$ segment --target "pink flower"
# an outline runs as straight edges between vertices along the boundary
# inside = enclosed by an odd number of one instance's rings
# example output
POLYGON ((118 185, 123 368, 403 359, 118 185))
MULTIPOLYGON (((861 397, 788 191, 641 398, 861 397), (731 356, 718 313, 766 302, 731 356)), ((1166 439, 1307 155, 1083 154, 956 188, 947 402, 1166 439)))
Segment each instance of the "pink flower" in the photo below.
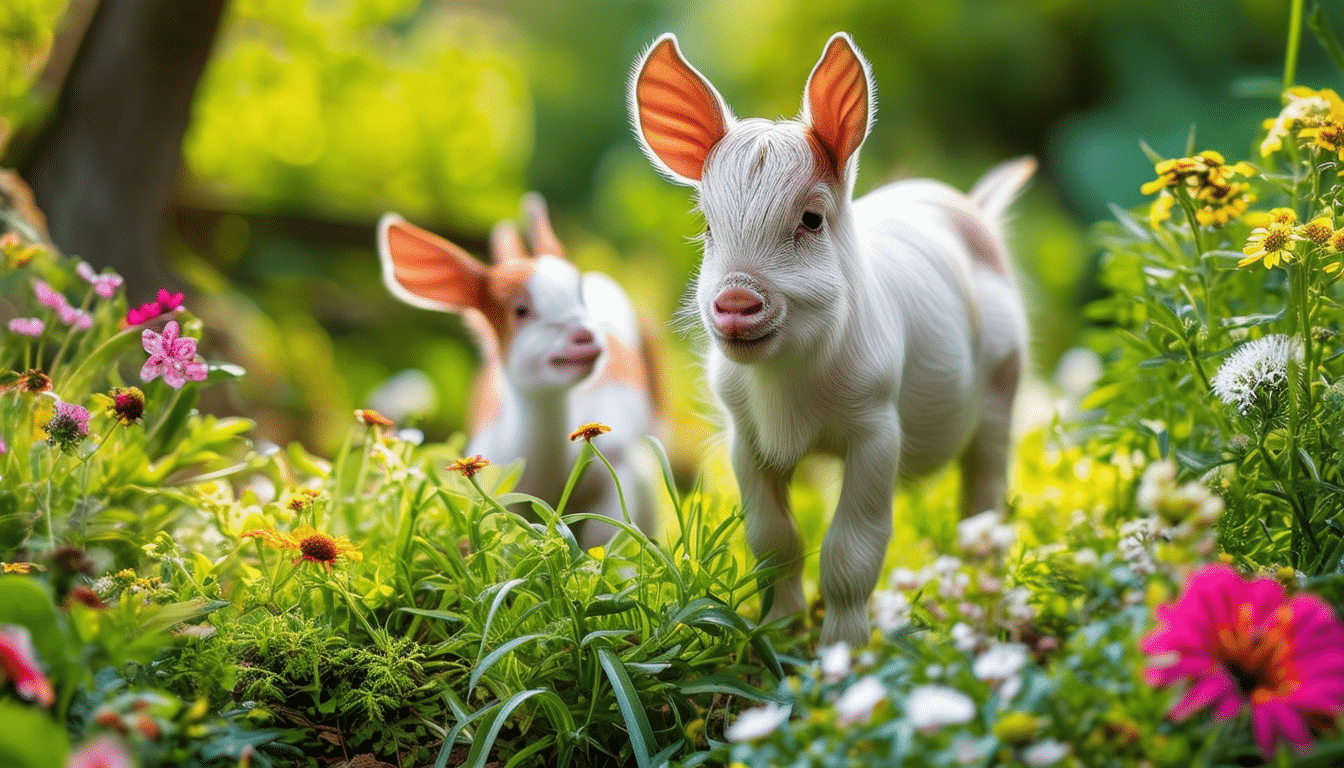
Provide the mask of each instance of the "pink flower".
POLYGON ((0 455, 4 455, 8 452, 8 448, 7 444, 3 438, 0 438, 0 455))
POLYGON ((92 324, 92 318, 89 313, 81 309, 67 305, 57 310, 62 322, 79 330, 89 329, 92 324))
POLYGON ((151 355, 140 372, 142 380, 148 382, 159 376, 163 376, 164 381, 177 390, 188 380, 203 381, 207 375, 207 369, 202 358, 196 354, 196 339, 188 337, 179 337, 179 324, 175 321, 169 321, 165 326, 162 335, 146 328, 142 334, 143 349, 151 355))
POLYGON ((41 336, 45 328, 44 322, 38 318, 16 318, 8 321, 8 328, 10 332, 31 337, 37 337, 41 336))
POLYGON ((132 768, 132 758, 123 742, 114 736, 103 734, 85 743, 69 754, 65 768, 132 768))
POLYGON ((57 446, 64 450, 70 450, 79 445, 88 435, 89 412, 84 407, 65 402, 58 402, 55 414, 46 427, 49 443, 57 446))
POLYGON ((96 293, 103 298, 108 298, 114 295, 116 291, 123 283, 123 278, 115 273, 100 275, 95 273, 90 265, 86 262, 80 262, 75 268, 78 275, 93 286, 96 293))
POLYGON ((20 695, 45 707, 50 707, 55 701, 54 690, 39 668, 29 632, 25 627, 14 625, 0 625, 0 678, 9 678, 20 695))
POLYGON ((45 281, 37 280, 34 285, 34 292, 39 302, 50 309, 59 310, 70 305, 63 295, 53 290, 45 281))
POLYGON ((1263 754, 1271 760, 1281 738, 1303 753, 1312 748, 1311 726, 1334 722, 1344 708, 1344 627, 1325 601, 1308 594, 1287 599, 1284 588, 1273 579, 1261 578, 1248 582, 1230 567, 1215 564, 1203 567, 1192 576, 1179 600, 1157 608, 1158 627, 1140 641, 1141 650, 1157 657, 1145 671, 1145 677, 1152 685, 1165 686, 1186 680, 1191 686, 1168 715, 1178 721, 1207 706, 1213 706, 1216 719, 1229 720, 1249 706, 1254 736, 1263 754))
POLYGON ((160 316, 165 313, 173 311, 181 307, 184 297, 183 293, 170 294, 166 289, 159 289, 156 301, 143 304, 138 308, 128 311, 126 321, 127 325, 137 325, 160 316))

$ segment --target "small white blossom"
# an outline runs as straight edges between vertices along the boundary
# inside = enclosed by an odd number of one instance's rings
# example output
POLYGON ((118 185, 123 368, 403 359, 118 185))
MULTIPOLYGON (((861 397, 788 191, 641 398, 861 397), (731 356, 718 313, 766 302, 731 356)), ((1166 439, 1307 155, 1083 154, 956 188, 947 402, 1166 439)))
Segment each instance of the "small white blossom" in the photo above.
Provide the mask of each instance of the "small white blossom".
POLYGON ((1070 749, 1068 745, 1052 739, 1047 739, 1034 744, 1022 751, 1021 758, 1025 764, 1034 768, 1039 768, 1052 765, 1060 761, 1070 753, 1070 749))
POLYGON ((767 737, 789 718, 790 711, 789 707, 772 702, 762 707, 747 709, 740 713, 736 721, 725 730, 725 737, 731 742, 751 741, 767 737))
POLYGON ((1075 563, 1084 568, 1094 568, 1099 564, 1100 558, 1098 554, 1094 549, 1088 548, 1083 548, 1076 551, 1073 556, 1075 563))
POLYGON ((886 689, 878 679, 870 675, 859 680, 847 689, 836 702, 837 725, 844 727, 858 723, 867 723, 874 710, 881 702, 886 700, 886 689))
POLYGON ((959 599, 965 595, 970 583, 970 575, 962 570, 954 573, 944 575, 939 578, 939 595, 946 599, 959 599))
POLYGON ((1031 595, 1030 590, 1024 587, 1017 587, 1005 594, 1003 604, 1009 617, 1017 621, 1027 621, 1035 617, 1036 611, 1029 603, 1031 595))
POLYGON ((998 689, 999 699, 999 704, 1001 708, 1006 708, 1020 691, 1023 684, 1023 679, 1021 675, 1014 675, 1003 682, 998 689))
POLYGON ((820 667, 823 677, 829 682, 835 682, 842 678, 849 673, 851 661, 850 649, 847 643, 843 640, 823 649, 820 658, 820 667))
POLYGON ((948 725, 964 724, 974 718, 976 711, 975 703, 970 697, 956 689, 945 686, 927 684, 914 687, 906 701, 906 713, 915 729, 925 732, 931 732, 948 725))
POLYGON ((1016 528, 1003 522, 1001 513, 996 510, 989 510, 964 519, 957 524, 958 542, 962 551, 971 557, 982 558, 993 554, 1005 552, 1016 539, 1016 528))
POLYGON ((951 628, 950 632, 954 647, 959 651, 966 653, 973 651, 979 641, 979 637, 972 627, 963 622, 958 622, 951 628))
POLYGON ((1255 404, 1284 386, 1287 382, 1289 359, 1300 357, 1301 349, 1292 338, 1283 334, 1272 334, 1245 344, 1232 353, 1223 364, 1210 382, 1213 393, 1228 405, 1236 407, 1241 414, 1246 415, 1255 404))
POLYGON ((919 575, 907 568, 896 568, 890 573, 888 581, 889 587, 893 589, 907 591, 916 589, 924 584, 926 580, 921 579, 919 575))
POLYGON ((903 593, 889 590, 879 590, 873 594, 872 603, 875 623, 882 632, 892 632, 908 624, 912 605, 903 593))
POLYGON ((972 664, 973 675, 982 680, 993 681, 1002 681, 1017 674, 1027 662, 1029 651, 1024 643, 998 643, 979 655, 972 664))

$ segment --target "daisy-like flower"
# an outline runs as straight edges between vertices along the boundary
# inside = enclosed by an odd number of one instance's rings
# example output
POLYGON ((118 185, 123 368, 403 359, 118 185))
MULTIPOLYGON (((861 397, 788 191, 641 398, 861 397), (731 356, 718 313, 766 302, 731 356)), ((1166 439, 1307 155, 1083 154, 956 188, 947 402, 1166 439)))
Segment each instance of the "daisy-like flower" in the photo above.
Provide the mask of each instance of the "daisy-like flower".
POLYGON ((58 402, 56 406, 56 412, 46 427, 48 443, 65 451, 72 450, 88 436, 88 423, 90 416, 88 410, 81 406, 65 402, 58 402))
POLYGON ((1323 215, 1297 228, 1297 233, 1302 240, 1317 245, 1325 245, 1335 233, 1329 217, 1323 215))
POLYGON ((1272 334, 1245 344, 1232 353, 1211 380, 1212 392, 1227 405, 1235 406, 1242 415, 1248 414, 1256 404, 1265 402, 1285 386, 1287 381, 1289 359, 1300 356, 1300 349, 1293 339, 1283 334, 1272 334))
POLYGON ((1299 139, 1309 139, 1311 144, 1327 151, 1335 153, 1344 159, 1344 122, 1328 119, 1320 125, 1303 129, 1298 133, 1299 139))
POLYGON ((144 394, 141 390, 135 387, 124 388, 118 387, 113 389, 106 395, 99 394, 94 395, 94 399, 104 406, 106 415, 123 426, 139 423, 143 418, 145 402, 144 394))
POLYGON ((362 555, 346 536, 334 537, 321 532, 310 526, 304 525, 289 533, 283 533, 271 528, 260 528, 243 532, 241 536, 261 539, 270 546, 297 552, 299 556, 293 559, 293 563, 310 562, 317 563, 329 572, 341 557, 348 561, 362 561, 362 555))
POLYGON ((175 321, 168 321, 161 334, 149 329, 142 331, 142 344, 145 351, 151 355, 140 371, 141 380, 148 382, 160 376, 171 387, 178 390, 188 381, 203 381, 207 376, 207 369, 203 359, 196 352, 196 338, 179 336, 179 324, 175 321))
POLYGON ((866 724, 877 707, 887 699, 885 686, 876 677, 866 676, 855 682, 835 701, 836 719, 837 725, 842 728, 857 724, 866 724))
POLYGON ((45 329, 45 323, 40 318, 16 318, 9 321, 7 325, 9 331, 13 333, 33 337, 40 337, 45 329))
MULTIPOLYGON (((1222 155, 1215 151, 1207 150, 1192 157, 1161 160, 1154 167, 1157 178, 1144 184, 1140 191, 1145 195, 1161 192, 1170 197, 1169 189, 1183 188, 1196 204, 1196 219, 1201 226, 1221 226, 1242 215, 1253 198, 1246 183, 1234 180, 1236 176, 1251 177, 1258 173, 1254 167, 1244 162, 1228 165, 1222 155)), ((1150 223, 1163 221, 1170 213, 1172 201, 1162 202, 1160 196, 1150 213, 1150 223)))
POLYGON ((742 711, 732 725, 725 730, 725 737, 728 741, 736 743, 751 741, 765 738, 776 731, 790 716, 790 708, 772 701, 763 706, 742 711))
POLYGON ((87 262, 80 262, 76 267, 76 273, 84 280, 92 285, 96 294, 104 298, 110 298, 123 283, 123 278, 115 273, 97 274, 87 262))
POLYGON ((1259 227, 1253 230, 1242 250, 1246 256, 1238 262, 1238 267, 1243 267, 1262 260, 1266 269, 1278 266, 1282 263, 1290 263, 1295 257, 1293 252, 1297 243, 1301 238, 1292 225, 1284 223, 1274 223, 1266 227, 1259 227))
POLYGON ((355 419, 359 422, 370 426, 389 427, 394 426, 394 422, 376 410, 370 409, 356 409, 354 412, 355 419))
POLYGON ((1300 86, 1289 89, 1284 95, 1285 105, 1277 117, 1266 120, 1263 126, 1268 132, 1260 147, 1261 157, 1267 157, 1283 148, 1283 140, 1288 137, 1291 131, 1303 125, 1331 118, 1338 120, 1344 119, 1344 103, 1332 89, 1315 90, 1300 86))
POLYGON ((31 393, 38 393, 49 391, 52 387, 51 379, 40 369, 31 369, 20 374, 18 380, 12 385, 20 391, 31 393))
POLYGON ((286 503, 286 508, 295 513, 300 514, 311 508, 321 496, 322 492, 316 489, 304 487, 296 490, 291 494, 289 499, 286 503))
POLYGON ((1175 203, 1175 197, 1167 191, 1162 190, 1152 204, 1149 211, 1148 221, 1150 226, 1155 229, 1163 222, 1169 220, 1171 216, 1171 211, 1175 203))
POLYGON ((473 477, 482 469, 490 464, 489 460, 478 454, 473 456, 465 457, 460 458, 448 465, 447 470, 461 473, 464 477, 469 478, 473 477))
POLYGON ((946 726, 967 723, 974 718, 976 711, 975 702, 967 695, 956 689, 939 685, 925 684, 912 689, 906 702, 906 713, 913 727, 924 733, 932 733, 946 726))
POLYGON ((1178 722, 1211 705, 1215 719, 1226 721, 1249 708, 1253 734, 1265 758, 1273 760, 1278 743, 1285 741, 1300 753, 1312 748, 1311 729, 1334 723, 1344 709, 1344 627, 1326 602, 1313 595, 1299 594, 1288 600, 1283 586, 1269 577, 1246 581, 1231 567, 1215 564, 1203 567, 1192 576, 1178 601, 1157 607, 1158 627, 1140 640, 1139 649, 1154 657, 1144 673, 1148 683, 1163 687, 1186 681, 1190 686, 1183 697, 1167 714, 1178 722))
MULTIPOLYGON (((1327 241, 1326 246, 1327 253, 1332 257, 1337 258, 1344 256, 1344 228, 1333 233, 1327 241)), ((1339 261, 1335 261, 1323 267, 1324 271, 1332 274, 1339 271, 1344 264, 1339 261)))
POLYGON ((1298 220, 1297 214, 1293 209, 1285 207, 1276 207, 1267 212, 1259 211, 1248 215, 1245 221, 1255 227, 1267 227, 1274 224, 1282 224, 1293 226, 1297 224, 1298 220))
POLYGON ((1001 682, 1017 674, 1027 662, 1029 651, 1024 643, 998 643, 977 657, 972 665, 973 674, 980 679, 993 682, 1001 682))
POLYGON ((7 679, 12 682, 19 695, 44 707, 51 707, 55 700, 54 689, 39 668, 36 655, 28 628, 18 625, 2 624, 0 628, 0 681, 7 679))
POLYGON ((576 441, 580 439, 590 442, 596 437, 600 435, 611 431, 611 427, 597 422, 589 422, 580 426, 569 435, 570 441, 576 441))

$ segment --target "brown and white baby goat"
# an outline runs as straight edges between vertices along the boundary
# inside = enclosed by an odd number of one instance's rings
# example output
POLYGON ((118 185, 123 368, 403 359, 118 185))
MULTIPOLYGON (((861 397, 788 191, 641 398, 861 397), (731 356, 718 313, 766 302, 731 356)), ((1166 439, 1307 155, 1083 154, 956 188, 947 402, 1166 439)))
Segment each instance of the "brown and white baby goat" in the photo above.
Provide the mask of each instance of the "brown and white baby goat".
MULTIPOLYGON (((657 433, 662 419, 659 375, 651 355, 652 346, 625 291, 607 275, 591 272, 582 275, 566 258, 538 194, 524 197, 535 256, 529 254, 514 224, 506 221, 495 225, 490 238, 491 264, 482 264, 457 245, 406 222, 397 214, 386 214, 379 223, 378 242, 385 284, 396 297, 415 307, 462 314, 483 349, 484 365, 477 381, 470 414, 468 451, 499 463, 524 458, 524 469, 515 490, 558 504, 580 447, 567 437, 578 425, 596 421, 613 428, 599 443, 603 454, 613 463, 634 522, 647 534, 657 533, 653 497, 654 482, 642 436, 657 433)), ((604 466, 586 469, 568 503, 567 512, 593 512, 618 520, 622 514, 616 487, 604 466)), ((588 519, 575 530, 578 541, 585 548, 609 541, 616 527, 588 519)))
POLYGON ((821 548, 821 591, 827 607, 820 642, 864 645, 871 634, 866 610, 891 535, 893 490, 898 477, 920 476, 959 457, 966 514, 1004 505, 1010 414, 1025 354, 1027 322, 1001 229, 1005 210, 1035 170, 1028 157, 992 169, 967 196, 927 178, 896 182, 851 202, 859 148, 868 134, 875 106, 870 68, 846 33, 833 35, 806 83, 801 114, 794 120, 736 119, 712 85, 682 57, 673 35, 661 36, 635 65, 629 99, 635 132, 651 162, 673 181, 694 187, 705 219, 704 254, 695 289, 695 308, 712 342, 706 357, 707 376, 729 424, 732 463, 742 497, 749 543, 759 559, 783 568, 770 619, 805 608, 799 572, 804 550, 789 505, 788 486, 796 464, 812 449, 836 455, 845 463, 839 502, 821 548))

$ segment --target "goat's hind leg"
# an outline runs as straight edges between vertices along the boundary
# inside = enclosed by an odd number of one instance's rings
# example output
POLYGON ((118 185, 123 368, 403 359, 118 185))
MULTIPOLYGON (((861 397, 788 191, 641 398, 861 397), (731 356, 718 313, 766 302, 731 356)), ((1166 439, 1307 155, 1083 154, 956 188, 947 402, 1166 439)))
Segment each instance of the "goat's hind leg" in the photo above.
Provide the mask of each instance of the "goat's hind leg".
POLYGON ((990 379, 982 418, 969 444, 960 457, 960 465, 962 480, 962 517, 992 509, 1003 511, 1006 502, 1013 402, 1022 376, 1022 353, 1018 351, 1011 354, 994 372, 990 379))

